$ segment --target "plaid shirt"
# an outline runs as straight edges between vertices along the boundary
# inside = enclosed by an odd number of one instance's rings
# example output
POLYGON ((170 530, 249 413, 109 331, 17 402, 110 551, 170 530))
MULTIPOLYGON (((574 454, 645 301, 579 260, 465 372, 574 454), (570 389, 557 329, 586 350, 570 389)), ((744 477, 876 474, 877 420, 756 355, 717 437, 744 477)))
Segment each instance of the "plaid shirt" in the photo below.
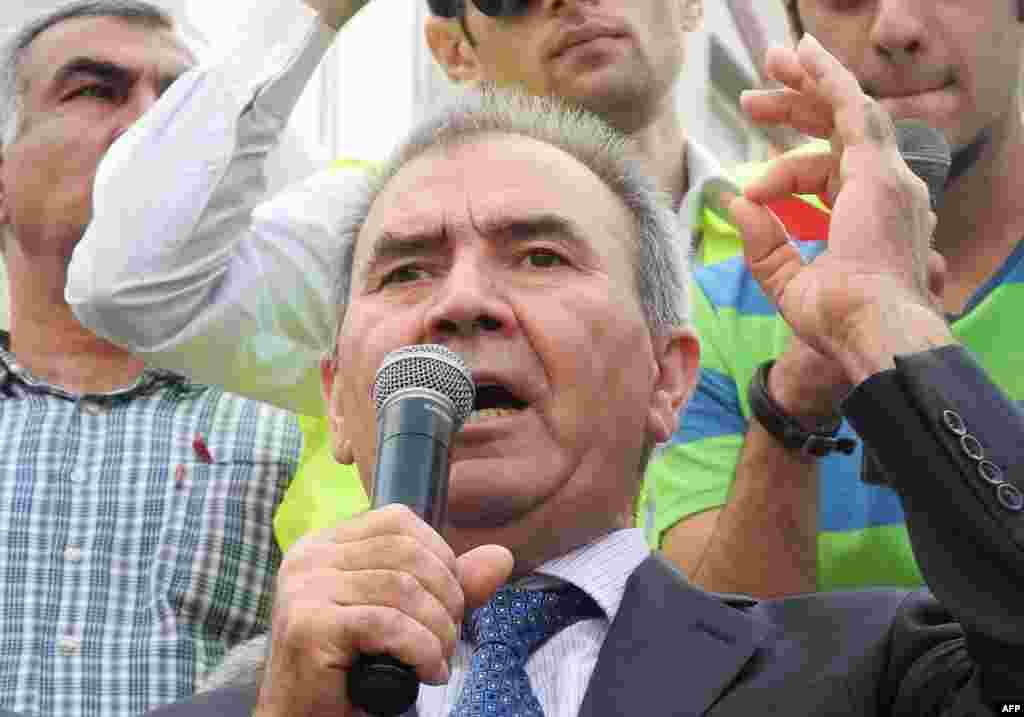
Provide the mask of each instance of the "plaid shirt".
POLYGON ((234 645, 268 629, 272 582, 281 557, 273 536, 272 516, 297 466, 302 440, 295 419, 288 413, 162 372, 147 369, 132 387, 104 395, 73 395, 32 377, 6 349, 6 337, 0 336, 0 587, 0 705, 19 712, 56 717, 127 717, 193 693, 196 681, 234 645))

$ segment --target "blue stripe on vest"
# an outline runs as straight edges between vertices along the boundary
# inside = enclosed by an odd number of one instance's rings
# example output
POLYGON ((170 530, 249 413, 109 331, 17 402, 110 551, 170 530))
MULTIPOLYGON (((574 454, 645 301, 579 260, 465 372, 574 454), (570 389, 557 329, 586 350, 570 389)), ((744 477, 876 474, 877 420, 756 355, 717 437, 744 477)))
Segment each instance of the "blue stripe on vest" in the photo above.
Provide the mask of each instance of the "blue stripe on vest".
MULTIPOLYGON (((711 265, 696 267, 694 271, 694 277, 715 308, 733 307, 741 316, 771 316, 777 313, 776 308, 763 292, 748 270, 742 256, 736 256, 711 265)), ((826 244, 820 241, 793 241, 805 262, 809 262, 825 250, 826 244)))
POLYGON ((730 375, 705 367, 700 369, 698 385, 691 400, 680 416, 680 426, 670 440, 670 444, 689 443, 705 439, 735 434, 744 435, 747 430, 747 423, 743 418, 735 383, 730 375))
MULTIPOLYGON (((860 480, 860 470, 862 459, 862 449, 859 441, 857 449, 852 456, 833 454, 821 460, 819 474, 821 478, 819 486, 819 531, 843 532, 873 527, 905 523, 905 515, 896 493, 889 488, 863 484, 860 480)), ((848 425, 844 424, 841 434, 856 437, 848 425)))
POLYGON ((717 308, 735 308, 739 315, 770 316, 776 313, 775 307, 767 298, 747 269, 742 257, 734 257, 715 264, 696 268, 694 274, 696 280, 713 306, 717 308))

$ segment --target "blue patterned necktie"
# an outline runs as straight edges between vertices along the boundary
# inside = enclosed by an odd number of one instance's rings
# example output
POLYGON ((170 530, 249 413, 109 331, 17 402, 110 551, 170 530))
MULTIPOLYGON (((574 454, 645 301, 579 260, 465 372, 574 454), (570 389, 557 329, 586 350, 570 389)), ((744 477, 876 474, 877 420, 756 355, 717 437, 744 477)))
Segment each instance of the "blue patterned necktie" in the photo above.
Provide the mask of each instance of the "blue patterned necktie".
POLYGON ((546 591, 503 588, 484 606, 473 612, 467 624, 467 640, 475 648, 468 673, 458 701, 449 717, 543 717, 543 711, 529 683, 525 667, 528 656, 547 639, 562 629, 579 620, 604 615, 599 606, 579 588, 570 586, 556 591, 546 591))

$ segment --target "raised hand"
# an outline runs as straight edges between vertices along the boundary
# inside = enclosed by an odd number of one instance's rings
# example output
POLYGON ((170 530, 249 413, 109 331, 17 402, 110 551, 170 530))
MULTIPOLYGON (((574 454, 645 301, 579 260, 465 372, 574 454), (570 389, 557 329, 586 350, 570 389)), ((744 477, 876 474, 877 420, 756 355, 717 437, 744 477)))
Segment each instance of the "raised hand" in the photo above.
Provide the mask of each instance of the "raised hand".
POLYGON ((892 122, 881 106, 864 94, 854 76, 808 34, 794 50, 773 47, 766 59, 767 70, 784 89, 744 94, 742 105, 756 123, 784 123, 806 134, 831 140, 831 151, 789 153, 731 203, 729 208, 744 237, 746 259, 753 274, 798 337, 816 351, 838 362, 852 384, 891 364, 891 356, 952 341, 935 304, 943 268, 942 260, 929 249, 935 222, 925 184, 913 174, 899 154, 892 122), (762 204, 795 193, 827 195, 833 205, 827 250, 811 263, 805 264, 778 221, 762 204))

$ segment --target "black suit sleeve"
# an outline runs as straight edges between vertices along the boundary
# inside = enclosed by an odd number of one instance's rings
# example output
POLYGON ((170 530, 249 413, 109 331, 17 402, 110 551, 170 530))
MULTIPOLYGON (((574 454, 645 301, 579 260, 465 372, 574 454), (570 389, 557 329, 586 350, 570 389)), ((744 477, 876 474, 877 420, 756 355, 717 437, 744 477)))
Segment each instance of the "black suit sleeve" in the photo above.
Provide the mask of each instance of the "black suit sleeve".
MULTIPOLYGON (((1024 701, 1024 492, 1024 413, 996 387, 964 348, 951 346, 896 359, 896 369, 873 376, 855 389, 844 405, 844 411, 903 503, 913 551, 930 590, 962 628, 915 657, 903 656, 905 675, 894 691, 897 702, 914 699, 915 690, 949 714, 971 714, 971 702, 979 712, 978 700, 996 708, 1005 701, 1024 701)), ((935 623, 926 613, 934 608, 911 601, 905 624, 894 631, 893 663, 901 662, 901 646, 916 642, 915 622, 935 623)))

